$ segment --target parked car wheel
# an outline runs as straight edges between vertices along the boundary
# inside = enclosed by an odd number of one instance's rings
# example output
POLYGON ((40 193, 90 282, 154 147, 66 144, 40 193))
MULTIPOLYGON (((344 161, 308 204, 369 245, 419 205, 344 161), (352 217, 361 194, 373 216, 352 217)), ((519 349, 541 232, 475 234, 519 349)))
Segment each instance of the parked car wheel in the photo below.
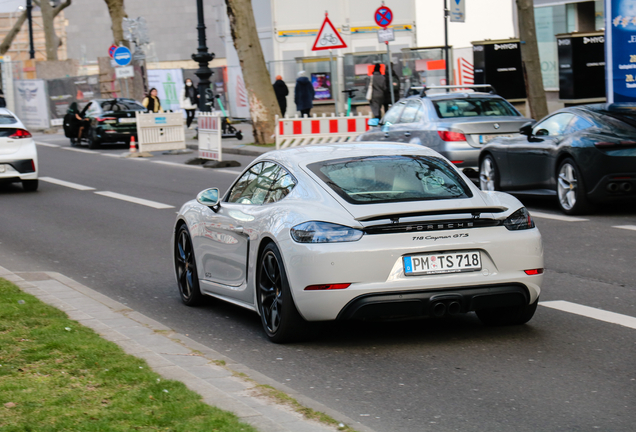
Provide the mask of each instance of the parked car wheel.
POLYGON ((203 297, 200 290, 193 245, 189 231, 186 225, 182 224, 179 228, 175 237, 174 252, 174 259, 178 288, 183 303, 189 306, 195 306, 201 303, 203 297))
POLYGON ((591 211, 591 206, 587 198, 585 186, 583 182, 581 174, 575 162, 571 159, 567 158, 560 163, 557 173, 557 187, 558 203, 561 210, 565 213, 570 215, 583 214, 591 211))
POLYGON ((97 137, 96 132, 94 128, 92 128, 87 132, 88 147, 92 150, 100 149, 101 147, 101 143, 97 137))
POLYGON ((264 248, 259 264, 257 275, 257 295, 258 307, 263 327, 268 339, 275 343, 283 343, 298 339, 304 327, 305 321, 300 315, 294 303, 281 255, 275 244, 271 243, 264 248))
POLYGON ((22 183, 24 191, 33 192, 37 190, 39 185, 39 181, 37 180, 23 180, 22 183))
POLYGON ((499 190, 499 173, 498 168, 494 159, 491 155, 486 155, 483 159, 480 165, 479 177, 480 185, 480 189, 486 191, 494 191, 499 190))
POLYGON ((484 324, 492 326, 523 325, 528 322, 533 317, 538 305, 538 297, 535 302, 526 306, 506 307, 482 309, 476 311, 477 316, 484 324))

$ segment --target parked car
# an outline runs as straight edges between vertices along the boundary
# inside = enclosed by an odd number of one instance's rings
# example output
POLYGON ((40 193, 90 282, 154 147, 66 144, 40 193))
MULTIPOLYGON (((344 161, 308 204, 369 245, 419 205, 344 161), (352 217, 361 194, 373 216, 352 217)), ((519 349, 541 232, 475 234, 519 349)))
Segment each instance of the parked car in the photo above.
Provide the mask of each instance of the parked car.
POLYGON ((122 142, 129 143, 132 136, 138 141, 137 133, 135 112, 145 112, 146 108, 138 102, 132 99, 124 98, 115 98, 113 99, 96 99, 92 101, 86 113, 86 118, 90 119, 90 127, 85 133, 86 141, 90 149, 99 149, 103 143, 115 143, 122 142))
POLYGON ((357 137, 358 141, 398 142, 424 145, 438 152, 467 173, 477 175, 479 152, 482 146, 497 137, 517 134, 521 126, 531 120, 522 116, 512 105, 503 98, 495 94, 491 86, 479 85, 475 86, 462 86, 458 92, 430 94, 435 91, 456 89, 461 86, 439 86, 422 88, 421 94, 401 99, 386 113, 381 121, 370 121, 370 125, 380 125, 357 137), (491 93, 476 92, 485 88, 490 89, 491 93), (465 91, 469 87, 476 91, 465 91))
POLYGON ((196 306, 206 294, 258 312, 267 338, 278 343, 301 337, 305 321, 446 316, 474 311, 485 324, 510 325, 527 323, 536 311, 542 281, 543 259, 541 236, 527 210, 510 194, 482 191, 438 153, 423 146, 378 143, 297 147, 268 153, 256 159, 222 195, 217 188, 203 190, 196 199, 188 202, 178 211, 172 239, 176 280, 183 303, 196 306))
POLYGON ((484 190, 501 190, 514 192, 556 196, 561 210, 567 214, 583 214, 592 210, 594 204, 611 201, 636 200, 636 104, 593 104, 562 109, 548 116, 534 125, 524 125, 517 137, 497 139, 483 147, 480 156, 480 187, 484 190))
POLYGON ((0 183, 12 183, 21 182, 25 191, 36 191, 38 187, 38 158, 36 145, 31 134, 17 117, 16 115, 6 108, 0 108, 0 183))

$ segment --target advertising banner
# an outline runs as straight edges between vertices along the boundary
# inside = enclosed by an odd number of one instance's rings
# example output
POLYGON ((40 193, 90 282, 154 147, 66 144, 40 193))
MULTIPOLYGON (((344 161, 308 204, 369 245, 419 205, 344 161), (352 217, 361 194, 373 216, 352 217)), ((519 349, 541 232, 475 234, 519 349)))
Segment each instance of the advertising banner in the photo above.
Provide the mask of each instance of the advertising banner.
POLYGON ((636 102, 636 0, 605 0, 606 32, 605 40, 606 52, 606 73, 607 103, 622 102, 636 102))
POLYGON ((179 99, 184 86, 182 69, 156 69, 147 71, 149 88, 156 88, 163 110, 166 111, 170 110, 174 111, 181 110, 179 99))
POLYGON ((72 77, 47 80, 49 111, 51 115, 51 119, 62 119, 65 115, 71 102, 77 102, 80 110, 90 101, 100 97, 99 81, 98 76, 83 76, 81 77, 72 77))
POLYGON ((17 116, 27 128, 38 129, 45 129, 49 128, 49 116, 47 102, 45 80, 14 80, 15 90, 15 106, 17 116))
POLYGON ((332 96, 330 74, 328 73, 311 73, 311 81, 314 88, 315 92, 314 100, 329 100, 333 98, 332 96))

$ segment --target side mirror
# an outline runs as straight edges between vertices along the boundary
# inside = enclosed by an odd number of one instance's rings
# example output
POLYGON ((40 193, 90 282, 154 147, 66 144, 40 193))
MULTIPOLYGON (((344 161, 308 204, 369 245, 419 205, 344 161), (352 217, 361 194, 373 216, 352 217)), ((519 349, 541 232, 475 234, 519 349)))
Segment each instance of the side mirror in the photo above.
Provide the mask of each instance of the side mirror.
POLYGON ((219 192, 218 188, 211 188, 202 191, 198 194, 196 198, 197 202, 205 206, 214 207, 219 205, 219 192))
POLYGON ((549 135, 549 131, 545 129, 540 129, 536 132, 536 136, 547 136, 549 135))
POLYGON ((533 123, 529 122, 528 122, 521 127, 519 131, 520 134, 525 135, 529 137, 532 135, 532 131, 533 123))
POLYGON ((379 126, 379 119, 375 118, 373 118, 368 121, 368 125, 371 127, 375 127, 379 126))

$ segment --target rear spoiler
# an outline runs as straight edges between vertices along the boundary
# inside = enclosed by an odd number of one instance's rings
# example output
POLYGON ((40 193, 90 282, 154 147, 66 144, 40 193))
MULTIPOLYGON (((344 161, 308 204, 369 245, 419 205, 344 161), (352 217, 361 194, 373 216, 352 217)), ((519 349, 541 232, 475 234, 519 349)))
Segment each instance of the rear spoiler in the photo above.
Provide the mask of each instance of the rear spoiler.
POLYGON ((507 211, 508 207, 498 206, 490 206, 488 207, 457 209, 435 210, 428 210, 405 213, 390 213, 367 216, 356 218, 357 221, 366 222, 386 219, 390 219, 394 223, 399 223, 399 219, 408 217, 429 216, 443 215, 466 214, 470 214, 474 218, 479 218, 482 213, 502 213, 507 211))

